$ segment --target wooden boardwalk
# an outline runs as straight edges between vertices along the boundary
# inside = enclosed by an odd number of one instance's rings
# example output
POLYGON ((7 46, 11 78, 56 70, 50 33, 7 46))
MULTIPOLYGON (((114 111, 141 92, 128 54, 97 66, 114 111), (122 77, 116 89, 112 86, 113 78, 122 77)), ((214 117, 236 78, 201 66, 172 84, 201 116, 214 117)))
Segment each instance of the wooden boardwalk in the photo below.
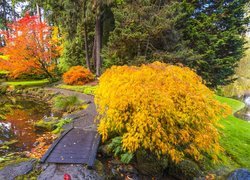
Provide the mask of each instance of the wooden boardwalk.
POLYGON ((96 131, 87 130, 76 128, 72 128, 64 133, 58 140, 54 142, 50 148, 40 161, 45 162, 51 163, 72 164, 87 164, 91 168, 94 164, 98 147, 100 139, 100 137, 96 131))
POLYGON ((82 99, 88 100, 90 103, 87 109, 71 114, 70 116, 73 120, 70 127, 68 127, 66 131, 54 142, 44 156, 42 157, 41 162, 45 163, 45 162, 49 163, 66 164, 86 164, 91 168, 94 164, 98 147, 100 141, 100 137, 96 129, 96 125, 94 121, 96 114, 96 110, 95 105, 92 97, 80 93, 63 90, 52 89, 60 92, 67 95, 72 95, 73 93, 82 99))

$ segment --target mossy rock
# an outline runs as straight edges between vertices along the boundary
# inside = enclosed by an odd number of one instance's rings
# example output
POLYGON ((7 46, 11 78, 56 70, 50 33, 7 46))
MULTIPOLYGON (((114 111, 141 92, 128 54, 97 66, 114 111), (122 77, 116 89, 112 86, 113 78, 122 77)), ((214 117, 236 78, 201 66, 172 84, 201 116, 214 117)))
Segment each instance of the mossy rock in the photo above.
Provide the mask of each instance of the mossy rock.
POLYGON ((150 176, 162 176, 164 171, 168 166, 168 160, 165 158, 159 159, 155 156, 143 150, 141 150, 136 153, 137 167, 137 168, 142 174, 150 176))
POLYGON ((177 164, 174 164, 170 165, 169 172, 169 174, 179 179, 192 179, 197 178, 203 176, 203 173, 198 165, 193 161, 188 159, 185 159, 183 160, 177 164))
POLYGON ((34 126, 37 131, 52 131, 57 128, 58 119, 56 118, 51 118, 47 119, 43 119, 39 121, 34 123, 34 126))
POLYGON ((0 114, 0 120, 6 120, 6 116, 2 114, 0 114))
POLYGON ((105 171, 104 166, 102 162, 98 160, 96 160, 94 166, 94 168, 98 174, 100 176, 104 177, 105 175, 105 171))
POLYGON ((108 144, 103 144, 105 145, 101 145, 98 150, 103 156, 107 157, 111 157, 113 154, 112 155, 112 150, 110 149, 108 144))

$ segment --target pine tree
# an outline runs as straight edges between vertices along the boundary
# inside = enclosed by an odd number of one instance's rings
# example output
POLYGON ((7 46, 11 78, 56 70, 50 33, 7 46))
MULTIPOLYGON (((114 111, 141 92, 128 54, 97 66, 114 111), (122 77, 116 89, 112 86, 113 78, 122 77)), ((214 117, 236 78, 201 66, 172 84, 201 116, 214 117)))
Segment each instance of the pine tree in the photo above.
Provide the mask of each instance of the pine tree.
POLYGON ((122 65, 126 64, 137 65, 154 61, 156 60, 174 64, 176 63, 191 64, 194 60, 200 59, 198 55, 194 54, 192 50, 186 46, 186 42, 182 38, 181 34, 176 27, 177 21, 185 15, 180 12, 181 3, 177 2, 161 1, 144 1, 136 0, 125 3, 112 9, 115 20, 115 28, 110 37, 108 44, 105 48, 103 54, 106 62, 104 62, 106 67, 113 65, 122 65))
POLYGON ((208 85, 214 87, 227 84, 233 81, 231 77, 234 73, 235 68, 238 62, 242 57, 244 53, 244 34, 246 31, 246 26, 249 21, 249 19, 245 17, 245 7, 248 0, 244 0, 204 1, 198 1, 187 2, 189 1, 183 3, 183 11, 188 12, 186 17, 179 22, 179 28, 183 30, 185 40, 189 42, 188 46, 192 48, 195 52, 202 55, 201 60, 194 62, 191 67, 195 68, 200 76, 201 75, 208 85))

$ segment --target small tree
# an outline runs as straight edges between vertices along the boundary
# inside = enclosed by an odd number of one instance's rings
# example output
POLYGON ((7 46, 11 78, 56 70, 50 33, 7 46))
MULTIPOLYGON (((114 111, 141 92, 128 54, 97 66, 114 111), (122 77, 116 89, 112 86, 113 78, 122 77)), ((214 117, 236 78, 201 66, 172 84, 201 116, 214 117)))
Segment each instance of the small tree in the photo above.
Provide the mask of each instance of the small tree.
POLYGON ((6 46, 1 48, 0 47, 0 51, 3 55, 8 56, 7 60, 0 57, 0 68, 10 71, 10 76, 17 77, 23 74, 46 74, 50 78, 52 78, 51 70, 55 65, 55 59, 59 56, 60 48, 58 39, 58 35, 53 34, 53 28, 47 25, 46 23, 40 22, 38 16, 31 16, 27 13, 24 17, 13 23, 9 25, 10 32, 2 32, 5 34, 5 38, 6 46))
POLYGON ((101 76, 99 86, 95 93, 95 100, 98 110, 100 123, 98 127, 98 131, 102 136, 102 140, 105 141, 110 138, 122 136, 122 150, 133 153, 140 149, 149 150, 159 157, 165 156, 169 157, 172 161, 178 162, 186 155, 191 156, 197 160, 201 159, 204 153, 208 153, 215 158, 220 149, 218 132, 216 128, 217 122, 221 117, 228 114, 229 109, 215 100, 213 92, 203 85, 201 78, 188 68, 164 64, 164 63, 157 62, 139 67, 130 66, 115 66, 108 70, 101 76))

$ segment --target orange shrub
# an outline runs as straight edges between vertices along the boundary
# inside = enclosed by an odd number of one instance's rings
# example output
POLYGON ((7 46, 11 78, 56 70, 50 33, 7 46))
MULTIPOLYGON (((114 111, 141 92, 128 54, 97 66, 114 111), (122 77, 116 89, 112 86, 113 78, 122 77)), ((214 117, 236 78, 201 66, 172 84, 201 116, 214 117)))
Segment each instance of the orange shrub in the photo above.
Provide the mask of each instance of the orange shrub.
POLYGON ((169 65, 157 62, 147 65, 142 65, 141 67, 127 66, 115 66, 105 72, 100 78, 99 85, 95 93, 95 100, 98 110, 100 123, 98 127, 98 131, 102 136, 103 141, 119 136, 122 137, 122 150, 133 153, 141 149, 149 150, 159 157, 165 156, 170 157, 172 161, 178 162, 185 156, 191 156, 197 160, 201 159, 204 153, 209 153, 212 157, 216 158, 220 149, 219 140, 219 135, 216 127, 218 119, 230 113, 230 108, 219 103, 215 98, 213 92, 202 83, 202 79, 194 72, 188 68, 169 65))
POLYGON ((71 85, 83 85, 94 80, 94 75, 87 69, 82 66, 72 66, 67 72, 63 74, 63 79, 64 83, 71 85))

